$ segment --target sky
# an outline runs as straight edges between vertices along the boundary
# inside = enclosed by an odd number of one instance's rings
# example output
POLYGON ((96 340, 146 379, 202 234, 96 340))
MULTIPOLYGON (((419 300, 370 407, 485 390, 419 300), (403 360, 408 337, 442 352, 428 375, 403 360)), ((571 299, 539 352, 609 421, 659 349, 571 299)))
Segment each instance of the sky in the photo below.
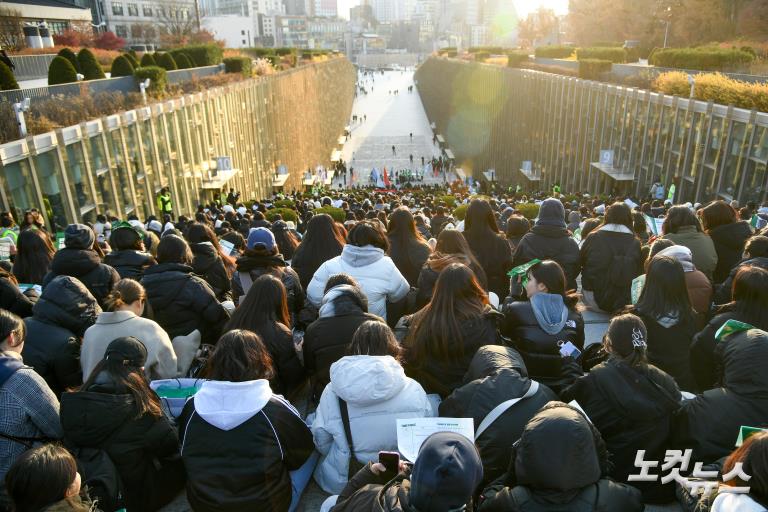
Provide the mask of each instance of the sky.
MULTIPOLYGON (((524 19, 532 12, 541 7, 553 9, 559 15, 567 14, 569 0, 512 0, 518 14, 519 19, 524 19)), ((354 6, 359 4, 360 0, 337 0, 339 13, 341 18, 349 19, 349 9, 354 6)))

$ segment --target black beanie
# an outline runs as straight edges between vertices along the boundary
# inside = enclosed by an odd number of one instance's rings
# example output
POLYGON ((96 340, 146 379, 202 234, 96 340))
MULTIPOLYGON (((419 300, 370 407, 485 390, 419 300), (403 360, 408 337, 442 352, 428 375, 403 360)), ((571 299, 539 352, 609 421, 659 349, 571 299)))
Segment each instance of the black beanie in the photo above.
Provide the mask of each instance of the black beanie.
POLYGON ((541 203, 537 220, 536 221, 536 225, 545 225, 556 226, 566 228, 565 217, 565 210, 561 200, 554 198, 548 198, 541 203))

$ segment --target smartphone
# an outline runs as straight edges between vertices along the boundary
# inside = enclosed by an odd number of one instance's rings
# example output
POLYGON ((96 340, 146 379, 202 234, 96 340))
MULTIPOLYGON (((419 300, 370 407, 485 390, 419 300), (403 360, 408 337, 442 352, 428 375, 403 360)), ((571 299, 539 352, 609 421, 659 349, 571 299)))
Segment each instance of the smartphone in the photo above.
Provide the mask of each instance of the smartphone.
POLYGON ((577 359, 581 356, 581 352, 572 342, 568 341, 560 345, 560 355, 563 357, 572 357, 573 359, 577 359))
POLYGON ((398 452, 380 451, 379 454, 379 463, 385 466, 386 470, 385 474, 391 478, 394 478, 399 473, 399 469, 400 457, 398 452))

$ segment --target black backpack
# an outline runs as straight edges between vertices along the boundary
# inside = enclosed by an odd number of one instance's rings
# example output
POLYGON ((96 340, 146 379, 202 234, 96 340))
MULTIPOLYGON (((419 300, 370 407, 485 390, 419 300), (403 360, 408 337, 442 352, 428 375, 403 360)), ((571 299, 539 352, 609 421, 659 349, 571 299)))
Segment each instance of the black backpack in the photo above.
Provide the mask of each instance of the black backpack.
POLYGON ((114 512, 126 508, 124 488, 122 481, 115 465, 105 450, 99 448, 81 447, 79 448, 70 448, 70 451, 77 461, 78 471, 82 478, 82 484, 87 490, 89 496, 97 505, 99 510, 106 512, 114 512))

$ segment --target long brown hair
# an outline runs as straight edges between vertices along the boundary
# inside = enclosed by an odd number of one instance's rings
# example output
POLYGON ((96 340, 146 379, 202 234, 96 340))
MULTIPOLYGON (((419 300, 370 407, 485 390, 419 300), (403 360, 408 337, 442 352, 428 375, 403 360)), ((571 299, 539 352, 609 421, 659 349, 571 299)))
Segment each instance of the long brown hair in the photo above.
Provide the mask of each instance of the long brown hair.
POLYGON ((760 432, 751 436, 736 450, 729 455, 725 461, 722 472, 724 474, 730 473, 735 467, 736 463, 742 463, 744 473, 752 477, 747 483, 737 476, 724 484, 736 487, 750 487, 750 495, 758 499, 764 507, 768 501, 768 433, 760 432))
POLYGON ((289 328, 291 325, 287 302, 287 292, 281 280, 266 273, 255 280, 249 290, 245 298, 236 310, 226 325, 225 330, 242 329, 259 332, 264 329, 274 328, 274 323, 279 323, 289 328))
POLYGON ((158 396, 150 389, 142 368, 125 365, 118 359, 102 359, 96 366, 79 390, 86 391, 93 385, 101 372, 106 372, 114 384, 115 394, 131 394, 137 407, 136 420, 147 414, 157 418, 163 415, 158 396))
POLYGON ((483 287, 487 287, 487 277, 482 267, 476 259, 463 234, 456 230, 442 230, 437 239, 435 251, 430 256, 427 262, 430 268, 439 273, 446 267, 453 263, 463 263, 472 269, 478 281, 483 287))
POLYGON ((488 303, 488 297, 479 284, 472 270, 463 264, 452 264, 445 268, 440 274, 436 283, 430 303, 413 316, 413 321, 405 340, 408 361, 418 364, 430 357, 436 357, 443 360, 452 360, 461 359, 464 355, 464 348, 461 343, 461 323, 481 316, 488 303))
POLYGON ((13 273, 21 283, 38 284, 42 284, 44 278, 50 269, 50 265, 56 251, 47 232, 36 229, 23 230, 18 236, 17 245, 17 252, 14 260, 13 273))
POLYGON ((228 275, 230 278, 236 267, 235 258, 223 253, 220 243, 213 230, 207 224, 199 223, 193 223, 187 228, 186 238, 189 244, 195 244, 208 242, 211 243, 215 250, 215 252, 222 260, 228 275))

